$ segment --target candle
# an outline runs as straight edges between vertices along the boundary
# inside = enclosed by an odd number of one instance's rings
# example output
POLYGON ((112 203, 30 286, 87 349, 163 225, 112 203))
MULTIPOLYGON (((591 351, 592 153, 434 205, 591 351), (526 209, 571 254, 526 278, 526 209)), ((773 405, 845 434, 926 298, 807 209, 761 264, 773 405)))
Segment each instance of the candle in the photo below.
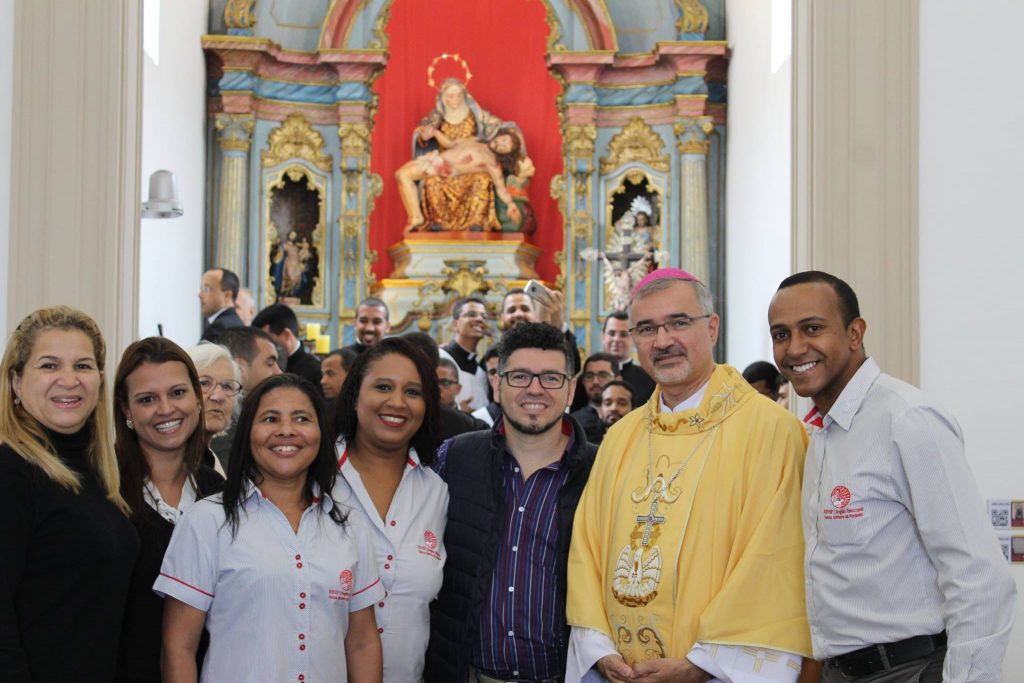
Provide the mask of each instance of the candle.
POLYGON ((330 335, 316 335, 316 353, 319 355, 325 355, 329 353, 330 349, 330 335))
POLYGON ((305 327, 305 333, 306 339, 316 339, 320 336, 321 326, 319 323, 307 323, 305 327))

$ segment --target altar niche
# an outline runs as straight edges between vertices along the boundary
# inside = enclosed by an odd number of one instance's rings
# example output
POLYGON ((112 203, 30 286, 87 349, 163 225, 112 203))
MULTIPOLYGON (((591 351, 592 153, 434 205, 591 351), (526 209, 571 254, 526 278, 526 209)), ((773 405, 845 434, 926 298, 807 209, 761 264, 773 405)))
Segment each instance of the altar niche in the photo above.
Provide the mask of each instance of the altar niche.
POLYGON ((647 273, 668 263, 670 257, 665 249, 666 240, 664 215, 666 179, 656 175, 640 165, 632 164, 613 174, 605 180, 604 230, 600 231, 597 247, 581 250, 580 255, 584 260, 593 262, 600 272, 599 307, 602 315, 627 308, 630 291, 647 273))
POLYGON ((265 175, 265 191, 266 229, 264 255, 265 304, 279 302, 298 309, 307 308, 324 309, 325 297, 324 287, 326 259, 325 231, 326 215, 325 199, 327 188, 326 179, 300 164, 291 165, 265 175))

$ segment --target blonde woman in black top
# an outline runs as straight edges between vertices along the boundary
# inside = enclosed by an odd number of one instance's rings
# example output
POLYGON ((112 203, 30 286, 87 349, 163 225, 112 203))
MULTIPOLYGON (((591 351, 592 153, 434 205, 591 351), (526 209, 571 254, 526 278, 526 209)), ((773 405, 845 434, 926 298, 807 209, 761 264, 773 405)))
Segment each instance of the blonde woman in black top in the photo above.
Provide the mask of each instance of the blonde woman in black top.
MULTIPOLYGON (((201 462, 206 452, 200 379, 191 359, 179 346, 164 338, 151 337, 133 343, 124 352, 114 380, 116 450, 121 476, 121 492, 131 511, 131 518, 140 535, 141 551, 133 576, 126 607, 118 663, 117 683, 161 682, 160 663, 163 600, 151 590, 176 523, 194 502, 223 489, 223 478, 201 462)), ((200 658, 206 648, 200 648, 200 658)))
POLYGON ((8 342, 0 369, 0 552, 0 670, 4 681, 108 681, 114 679, 124 603, 139 545, 138 537, 127 516, 128 508, 119 491, 119 477, 110 435, 110 410, 104 379, 105 344, 96 323, 82 312, 62 306, 36 310, 19 324, 8 342))

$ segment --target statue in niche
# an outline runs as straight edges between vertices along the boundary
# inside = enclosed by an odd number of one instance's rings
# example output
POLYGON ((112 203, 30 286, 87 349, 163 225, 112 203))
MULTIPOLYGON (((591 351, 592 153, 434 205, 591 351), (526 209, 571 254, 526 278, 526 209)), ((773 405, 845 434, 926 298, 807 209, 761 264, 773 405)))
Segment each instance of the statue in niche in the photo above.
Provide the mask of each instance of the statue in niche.
MULTIPOLYGON (((414 131, 414 159, 401 167, 396 173, 401 197, 408 216, 405 231, 500 231, 532 233, 536 228, 535 216, 527 196, 527 189, 535 171, 533 164, 525 152, 525 142, 516 124, 501 120, 480 107, 463 82, 455 78, 448 78, 441 83, 434 107, 414 131), (493 169, 471 168, 484 154, 482 146, 495 156, 498 165, 493 169), (515 136, 514 145, 497 141, 504 136, 515 136), (475 159, 458 162, 470 150, 475 159), (469 147, 466 143, 478 143, 479 147, 469 147), (452 172, 453 167, 462 167, 460 172, 452 172), (420 180, 422 186, 419 193, 416 185, 420 180)), ((457 55, 439 57, 460 60, 457 55)))
POLYGON ((313 305, 313 293, 319 278, 319 259, 320 247, 317 242, 315 233, 319 216, 320 193, 308 187, 306 183, 285 178, 282 186, 273 189, 271 197, 270 222, 269 273, 277 301, 291 305, 313 305))
POLYGON ((646 275, 668 259, 667 253, 657 248, 652 217, 655 213, 652 202, 655 197, 642 194, 634 194, 628 210, 623 211, 615 221, 604 251, 589 248, 581 250, 580 255, 584 260, 601 262, 609 310, 625 310, 633 287, 646 275))

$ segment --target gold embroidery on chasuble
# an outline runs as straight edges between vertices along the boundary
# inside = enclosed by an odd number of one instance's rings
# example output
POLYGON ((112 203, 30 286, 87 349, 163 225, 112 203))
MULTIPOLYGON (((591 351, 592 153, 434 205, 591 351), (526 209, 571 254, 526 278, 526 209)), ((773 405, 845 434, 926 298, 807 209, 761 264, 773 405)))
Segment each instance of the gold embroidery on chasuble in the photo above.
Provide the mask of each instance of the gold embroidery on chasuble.
POLYGON ((624 471, 623 489, 626 493, 619 503, 613 538, 621 538, 615 564, 610 588, 614 602, 608 604, 609 622, 615 631, 618 650, 628 664, 666 657, 666 643, 671 642, 678 578, 687 571, 677 566, 703 470, 711 454, 722 418, 735 403, 734 387, 726 382, 696 410, 678 414, 648 414, 643 428, 632 444, 634 450, 624 471))
MULTIPOLYGON (((451 177, 432 176, 423 181, 422 211, 427 225, 440 224, 442 231, 463 231, 478 225, 484 231, 500 230, 495 207, 493 184, 489 175, 483 171, 451 177)), ((454 142, 476 139, 477 125, 471 112, 461 122, 454 124, 443 120, 438 130, 454 142)))

